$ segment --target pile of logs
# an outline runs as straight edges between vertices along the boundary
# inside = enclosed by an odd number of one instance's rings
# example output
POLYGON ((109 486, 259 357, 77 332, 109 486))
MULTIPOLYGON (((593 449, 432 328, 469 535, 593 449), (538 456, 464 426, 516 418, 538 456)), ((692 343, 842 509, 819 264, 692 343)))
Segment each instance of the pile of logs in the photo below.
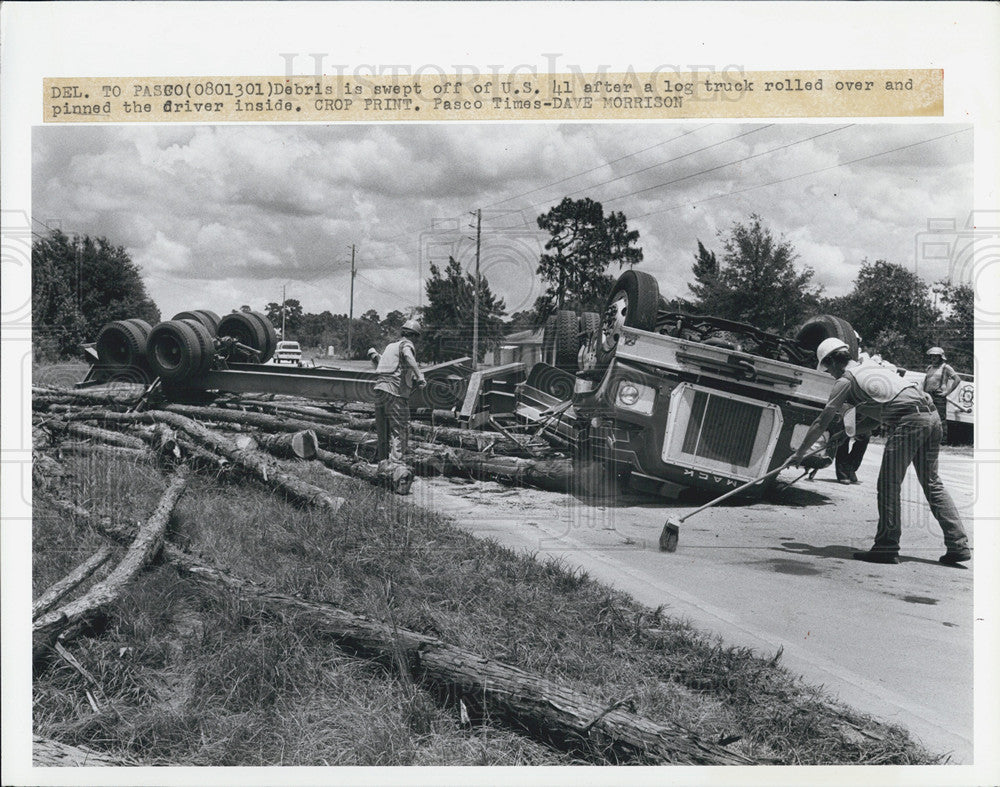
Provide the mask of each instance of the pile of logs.
MULTIPOLYGON (((48 492, 48 504, 99 531, 109 542, 34 600, 33 611, 33 653, 37 669, 53 658, 63 658, 87 683, 87 697, 97 713, 103 700, 99 684, 65 647, 93 617, 103 613, 141 569, 156 559, 169 562, 194 583, 234 595, 278 619, 301 618, 345 651, 410 673, 409 677, 476 718, 499 719, 551 745, 597 759, 627 763, 754 764, 754 760, 678 725, 652 721, 626 709, 628 700, 606 703, 573 688, 411 630, 361 616, 329 604, 276 593, 211 564, 164 539, 171 511, 187 487, 190 471, 236 473, 282 491, 291 502, 337 516, 344 501, 294 475, 275 458, 317 461, 338 472, 383 485, 402 495, 408 492, 413 477, 409 467, 374 465, 360 458, 373 436, 357 412, 334 413, 301 403, 233 403, 210 407, 167 405, 141 412, 129 412, 130 402, 93 393, 41 390, 35 392, 35 428, 51 435, 58 451, 97 450, 146 458, 162 465, 169 477, 157 507, 141 526, 97 519, 76 503, 48 492), (64 601, 110 561, 121 545, 127 549, 119 564, 78 598, 64 601)), ((449 473, 566 490, 572 475, 565 459, 528 458, 534 448, 511 435, 462 432, 458 429, 424 425, 414 446, 413 470, 419 473, 449 473), (495 452, 505 448, 521 456, 495 452)), ((39 764, 80 760, 93 764, 114 764, 96 753, 36 738, 36 760, 39 764)))
POLYGON ((375 442, 374 419, 356 411, 333 411, 301 401, 268 402, 250 399, 207 406, 168 404, 131 413, 129 401, 101 393, 35 389, 33 401, 37 424, 60 441, 61 451, 110 451, 120 455, 169 457, 212 472, 223 470, 243 472, 280 489, 297 502, 319 494, 269 463, 263 455, 317 461, 333 471, 389 488, 399 495, 408 495, 415 474, 456 476, 564 492, 577 491, 572 459, 565 458, 541 438, 496 431, 475 431, 447 425, 412 422, 408 464, 373 463, 375 442))

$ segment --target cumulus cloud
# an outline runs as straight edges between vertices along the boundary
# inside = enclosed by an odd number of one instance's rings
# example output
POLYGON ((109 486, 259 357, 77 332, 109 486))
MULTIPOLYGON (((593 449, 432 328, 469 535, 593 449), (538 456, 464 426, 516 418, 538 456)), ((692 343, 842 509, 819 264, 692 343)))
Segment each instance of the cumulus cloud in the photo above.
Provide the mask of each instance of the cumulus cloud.
POLYGON ((911 264, 930 282, 947 274, 947 262, 917 262, 916 240, 931 218, 955 218, 961 227, 972 203, 972 135, 962 126, 932 124, 714 124, 390 124, 382 126, 216 126, 48 127, 35 130, 33 141, 33 216, 68 231, 103 236, 126 247, 147 274, 150 292, 166 314, 197 307, 227 312, 245 302, 257 308, 280 297, 282 284, 311 311, 347 312, 352 243, 357 257, 355 313, 374 307, 380 314, 418 304, 431 261, 443 265, 450 254, 472 269, 474 210, 483 209, 482 268, 511 311, 528 307, 542 289, 533 272, 545 237, 537 231, 536 217, 567 195, 590 197, 625 215, 640 234, 645 257, 642 267, 660 279, 665 296, 685 295, 698 240, 720 252, 719 234, 756 211, 776 235, 786 235, 831 296, 848 290, 863 258, 911 264))

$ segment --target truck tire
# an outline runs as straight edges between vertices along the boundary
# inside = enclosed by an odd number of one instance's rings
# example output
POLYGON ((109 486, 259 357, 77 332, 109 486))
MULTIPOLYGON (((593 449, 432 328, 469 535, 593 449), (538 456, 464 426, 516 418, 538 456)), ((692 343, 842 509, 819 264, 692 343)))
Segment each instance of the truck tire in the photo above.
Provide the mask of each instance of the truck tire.
POLYGON ((160 323, 151 331, 147 345, 147 353, 153 372, 165 381, 180 382, 196 376, 204 367, 205 360, 201 350, 201 342, 193 327, 186 322, 179 319, 160 323))
POLYGON ((109 323, 102 327, 97 337, 96 348, 101 363, 116 366, 142 366, 145 361, 147 340, 150 330, 149 324, 139 320, 123 320, 109 323))
POLYGON ((278 340, 276 331, 270 320, 263 314, 259 312, 250 312, 249 315, 256 319, 261 325, 266 341, 266 346, 262 355, 262 363, 265 363, 272 358, 276 351, 278 340))
POLYGON ((194 320, 198 322, 206 328, 213 337, 217 334, 220 318, 216 313, 208 310, 196 310, 192 311, 184 311, 173 316, 172 320, 194 320))
POLYGON ((831 315, 820 315, 805 322, 797 331, 795 337, 796 342, 809 352, 814 352, 821 342, 828 338, 838 338, 848 346, 852 360, 858 361, 859 351, 857 336, 851 324, 842 318, 831 315))
POLYGON ((595 312, 583 312, 580 319, 581 326, 581 330, 586 336, 589 341, 599 330, 601 326, 601 316, 595 312))
POLYGON ((145 346, 145 340, 147 339, 152 327, 147 321, 136 318, 131 318, 124 321, 138 327, 144 337, 143 346, 145 346))
POLYGON ((556 341, 557 319, 557 315, 552 315, 547 320, 544 326, 541 353, 541 362, 551 365, 555 365, 555 351, 556 341))
POLYGON ((580 321, 575 311, 565 310, 559 310, 556 315, 555 342, 555 365, 569 372, 574 372, 577 367, 577 358, 579 350, 579 329, 580 321))
POLYGON ((231 338, 257 351, 260 357, 260 362, 264 363, 270 355, 265 356, 270 346, 267 334, 261 322, 250 313, 240 312, 234 312, 221 318, 217 334, 221 338, 231 338))
POLYGON ((218 327, 220 320, 219 315, 213 311, 209 310, 196 310, 196 313, 204 316, 212 325, 206 325, 213 337, 217 334, 218 327))
POLYGON ((660 301, 658 285, 655 279, 647 273, 630 270, 620 276, 606 302, 597 349, 598 366, 602 368, 609 364, 617 347, 622 327, 630 327, 650 331, 654 330, 660 301))
POLYGON ((213 365, 215 354, 215 342, 212 334, 209 329, 201 322, 193 319, 181 320, 192 328, 198 340, 202 356, 202 364, 199 373, 206 371, 213 365))

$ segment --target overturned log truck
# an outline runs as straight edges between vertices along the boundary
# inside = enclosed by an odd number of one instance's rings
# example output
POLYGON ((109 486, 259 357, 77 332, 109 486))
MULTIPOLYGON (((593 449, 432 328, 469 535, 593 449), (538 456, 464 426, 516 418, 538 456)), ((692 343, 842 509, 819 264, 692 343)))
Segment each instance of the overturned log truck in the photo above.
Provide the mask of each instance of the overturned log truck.
MULTIPOLYGON (((723 493, 779 467, 800 443, 808 427, 826 403, 833 379, 816 368, 815 347, 831 335, 846 342, 855 360, 858 354, 857 336, 848 322, 832 315, 819 316, 801 325, 794 340, 766 333, 748 325, 712 317, 694 316, 669 310, 652 275, 628 270, 616 281, 597 328, 581 324, 582 343, 573 370, 575 378, 571 413, 579 444, 594 458, 606 460, 638 490, 671 497, 687 486, 723 493)), ((558 331, 554 341, 543 342, 543 347, 566 345, 558 331)), ((529 385, 543 376, 535 368, 527 381, 529 385)), ((569 320, 558 314, 554 326, 569 320)), ((750 489, 761 494, 768 483, 750 489)))
MULTIPOLYGON (((154 327, 138 319, 114 321, 103 326, 94 344, 83 345, 84 358, 92 365, 79 387, 121 382, 157 386, 169 401, 208 402, 221 393, 264 393, 307 397, 318 400, 348 402, 374 402, 375 371, 300 367, 268 364, 278 345, 275 329, 264 315, 257 312, 235 312, 221 317, 207 309, 180 313, 154 327)), ((414 392, 410 406, 420 409, 461 410, 471 380, 483 378, 472 373, 467 357, 424 369, 428 387, 414 392)), ((509 383, 512 395, 516 378, 509 383)))
MULTIPOLYGON (((630 270, 621 275, 607 298, 603 315, 560 311, 547 322, 542 343, 542 360, 530 366, 519 362, 474 371, 466 358, 426 368, 427 388, 414 392, 410 405, 419 413, 450 411, 462 426, 528 430, 581 457, 605 461, 637 491, 673 497, 685 486, 724 492, 778 467, 790 455, 825 402, 833 380, 815 369, 815 346, 830 335, 844 340, 857 358, 857 337, 846 320, 824 315, 804 323, 793 340, 772 335, 745 324, 669 311, 653 276, 630 270)), ((373 402, 374 371, 266 365, 278 342, 273 327, 263 314, 238 311, 220 318, 206 309, 180 313, 153 328, 140 320, 121 320, 103 326, 95 343, 83 349, 92 366, 79 388, 121 380, 158 386, 169 401, 207 402, 224 393, 273 393, 344 402, 373 402)))

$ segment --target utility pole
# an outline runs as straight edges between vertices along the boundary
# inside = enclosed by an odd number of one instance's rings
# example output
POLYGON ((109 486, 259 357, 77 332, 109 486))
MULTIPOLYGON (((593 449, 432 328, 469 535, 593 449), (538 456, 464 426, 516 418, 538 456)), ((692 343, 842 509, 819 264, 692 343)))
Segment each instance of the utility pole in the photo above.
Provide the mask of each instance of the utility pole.
POLYGON ((477 220, 475 283, 473 325, 473 351, 472 366, 475 371, 478 367, 479 312, 480 288, 480 253, 481 231, 481 209, 477 209, 477 220))
POLYGON ((282 312, 281 335, 283 341, 286 337, 285 332, 285 326, 286 322, 285 318, 286 310, 285 306, 286 300, 286 285, 283 285, 282 302, 282 312))
POLYGON ((348 343, 347 354, 349 360, 352 356, 353 309, 354 293, 355 265, 355 245, 352 243, 351 250, 352 254, 351 263, 350 298, 348 333, 348 343))

